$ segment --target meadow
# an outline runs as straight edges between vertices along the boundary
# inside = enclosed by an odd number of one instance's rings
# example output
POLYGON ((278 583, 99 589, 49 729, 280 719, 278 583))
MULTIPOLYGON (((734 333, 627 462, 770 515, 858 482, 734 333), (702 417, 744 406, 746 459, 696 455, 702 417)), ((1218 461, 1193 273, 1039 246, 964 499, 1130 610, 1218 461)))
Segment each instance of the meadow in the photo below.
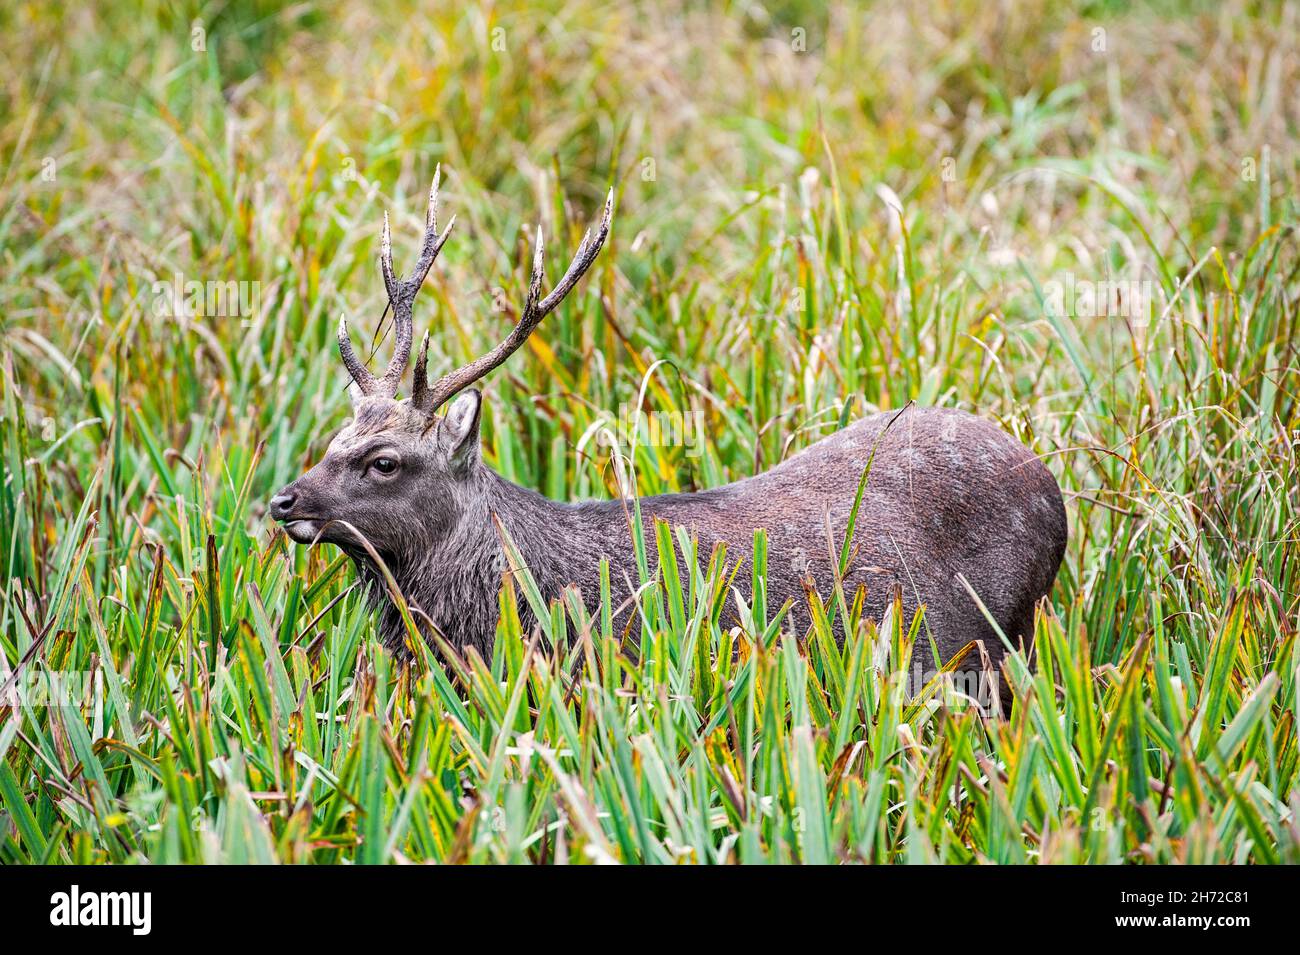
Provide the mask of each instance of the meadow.
POLYGON ((1297 727, 1300 606, 1299 356, 1300 4, 1285 2, 804 3, 580 2, 142 3, 2 6, 0 23, 0 863, 604 863, 1300 863, 1297 727), (264 514, 267 498, 318 458, 350 407, 333 334, 341 313, 381 363, 387 356, 378 232, 388 210, 400 269, 414 257, 428 184, 438 163, 456 229, 416 303, 416 334, 430 328, 435 375, 498 342, 523 298, 537 223, 551 250, 551 283, 612 186, 615 230, 586 280, 512 361, 486 380, 483 457, 506 477, 560 499, 708 488, 764 469, 858 416, 915 402, 965 408, 994 419, 1042 457, 1065 491, 1071 543, 1029 655, 1010 657, 1011 711, 990 716, 936 681, 912 696, 899 683, 925 640, 896 613, 865 621, 854 593, 819 593, 808 632, 790 631, 764 592, 764 554, 702 554, 687 588, 650 570, 697 543, 665 526, 643 528, 644 638, 639 648, 571 597, 547 607, 521 565, 505 579, 492 657, 433 646, 406 668, 381 649, 349 561, 333 547, 297 548, 264 514), (523 633, 516 610, 528 601, 545 624, 523 633), (838 613, 855 634, 838 647, 828 621, 838 613))

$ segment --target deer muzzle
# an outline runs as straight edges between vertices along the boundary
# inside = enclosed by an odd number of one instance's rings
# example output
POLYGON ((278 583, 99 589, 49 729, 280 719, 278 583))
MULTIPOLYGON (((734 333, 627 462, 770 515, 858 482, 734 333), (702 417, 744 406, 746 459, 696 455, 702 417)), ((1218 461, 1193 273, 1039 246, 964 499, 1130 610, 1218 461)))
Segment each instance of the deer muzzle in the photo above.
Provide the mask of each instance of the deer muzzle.
POLYGON ((310 544, 317 538, 321 524, 315 517, 308 515, 301 510, 302 496, 295 481, 279 491, 269 502, 269 511, 272 518, 283 525, 288 536, 299 544, 310 544))

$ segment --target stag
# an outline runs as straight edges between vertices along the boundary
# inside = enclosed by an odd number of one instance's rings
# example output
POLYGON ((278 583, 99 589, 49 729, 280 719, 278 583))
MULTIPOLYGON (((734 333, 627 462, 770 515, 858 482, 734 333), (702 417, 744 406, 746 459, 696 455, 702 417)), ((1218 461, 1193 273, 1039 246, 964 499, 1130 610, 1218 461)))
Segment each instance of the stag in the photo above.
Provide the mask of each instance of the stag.
MULTIPOLYGON (((376 378, 358 358, 343 319, 338 330, 339 353, 352 379, 353 417, 333 438, 322 460, 272 498, 270 512, 298 544, 335 543, 352 557, 379 613, 381 638, 393 652, 403 653, 407 631, 375 559, 382 562, 422 627, 435 627, 452 646, 489 653, 497 626, 499 589, 508 567, 500 522, 548 600, 575 585, 591 613, 597 612, 600 557, 609 561, 618 613, 637 616, 630 599, 637 577, 628 500, 556 501, 502 478, 480 459, 481 392, 471 387, 516 352, 589 270, 611 230, 612 191, 594 235, 589 229, 559 283, 543 297, 543 232, 537 230, 530 280, 516 324, 496 348, 431 383, 427 379, 428 333, 422 339, 409 398, 396 397, 412 348, 414 299, 452 229, 437 229, 438 174, 434 175, 420 255, 408 277, 394 274, 388 218, 384 218, 380 262, 395 329, 395 349, 384 375, 376 378)), ((747 555, 759 527, 769 536, 767 591, 775 606, 792 601, 788 626, 808 626, 808 588, 829 588, 839 571, 832 541, 844 541, 862 476, 867 473, 856 520, 851 561, 840 579, 850 599, 862 588, 867 615, 879 619, 890 601, 899 600, 909 621, 922 605, 929 637, 944 662, 961 652, 982 667, 997 666, 1010 642, 1032 640, 1035 607, 1049 591, 1062 560, 1067 532, 1062 497, 1054 477, 1034 454, 998 426, 961 410, 911 407, 864 417, 757 475, 709 490, 639 498, 643 522, 659 519, 694 534, 704 555, 721 542, 730 555, 747 555)), ((528 607, 522 608, 524 627, 534 626, 528 607)))

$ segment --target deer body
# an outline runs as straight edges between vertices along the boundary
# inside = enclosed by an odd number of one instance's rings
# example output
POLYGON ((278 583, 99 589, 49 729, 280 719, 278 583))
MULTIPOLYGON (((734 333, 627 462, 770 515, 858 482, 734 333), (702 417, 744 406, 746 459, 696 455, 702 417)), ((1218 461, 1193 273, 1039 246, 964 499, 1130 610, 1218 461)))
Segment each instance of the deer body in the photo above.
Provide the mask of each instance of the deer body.
MULTIPOLYGON (((718 542, 726 544, 729 562, 750 558, 754 530, 764 528, 769 538, 767 587, 769 611, 793 601, 787 625, 802 633, 810 623, 805 592, 814 587, 828 600, 859 482, 870 466, 843 583, 847 598, 863 587, 867 614, 878 619, 898 591, 909 619, 924 604, 925 620, 943 661, 972 641, 980 641, 995 664, 1004 646, 970 592, 974 592, 1009 640, 1032 639, 1033 607, 1052 587, 1066 544, 1066 524, 1060 489, 1044 465, 1024 446, 989 421, 956 410, 910 407, 861 419, 760 474, 711 490, 640 498, 643 525, 661 519, 694 535, 704 561, 718 542)), ((405 631, 370 554, 379 555, 407 601, 455 645, 489 653, 497 624, 497 595, 508 564, 494 520, 508 531, 547 600, 576 585, 592 615, 599 597, 598 561, 608 559, 619 627, 637 610, 627 602, 637 584, 629 501, 558 502, 511 483, 482 463, 479 452, 480 393, 467 387, 509 357, 582 276, 595 257, 609 229, 610 202, 595 241, 589 233, 556 289, 542 299, 541 231, 527 298, 515 329, 497 349, 430 385, 425 378, 426 335, 409 399, 395 397, 412 343, 411 302, 448 233, 436 233, 436 178, 420 260, 410 278, 400 281, 393 274, 386 221, 381 262, 397 329, 397 349, 387 372, 377 379, 358 360, 341 326, 340 350, 357 389, 354 418, 334 438, 323 460, 271 500, 271 513, 298 543, 335 542, 353 557, 379 609, 382 638, 396 652, 404 645, 405 631), (444 415, 437 410, 455 394, 444 415)), ((534 623, 524 605, 524 626, 534 623)))
MULTIPOLYGON (((1033 606, 1050 590, 1063 554, 1067 532, 1061 495, 1053 477, 1031 452, 992 423, 957 410, 911 408, 861 419, 764 473, 711 490, 640 498, 644 526, 659 518, 698 539, 700 559, 706 562, 714 544, 725 542, 729 561, 750 559, 755 529, 768 533, 768 606, 773 609, 792 599, 790 625, 801 632, 809 625, 805 586, 813 586, 827 600, 834 582, 832 546, 838 556, 861 475, 871 461, 844 581, 846 595, 865 587, 867 614, 878 620, 898 588, 908 618, 924 603, 927 622, 945 661, 970 641, 981 640, 994 664, 1003 655, 1002 643, 958 577, 961 573, 1009 638, 1032 638, 1033 606)), ((618 628, 635 609, 627 599, 638 580, 628 500, 557 502, 506 480, 475 460, 452 534, 426 548, 385 557, 404 595, 455 644, 490 653, 497 617, 497 592, 508 566, 493 517, 507 530, 546 599, 555 599, 568 584, 578 587, 590 614, 597 612, 599 558, 608 559, 618 628)), ((397 650, 405 640, 401 619, 371 574, 385 643, 397 650)), ((521 607, 525 628, 533 624, 526 604, 521 607)))

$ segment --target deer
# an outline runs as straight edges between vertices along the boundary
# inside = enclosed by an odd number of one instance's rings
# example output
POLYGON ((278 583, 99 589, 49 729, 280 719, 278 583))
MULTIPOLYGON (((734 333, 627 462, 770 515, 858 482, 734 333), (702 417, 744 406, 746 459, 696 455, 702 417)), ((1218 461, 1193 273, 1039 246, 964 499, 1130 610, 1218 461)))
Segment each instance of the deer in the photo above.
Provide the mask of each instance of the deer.
MULTIPOLYGON (((271 498, 269 513, 299 545, 335 544, 352 558, 378 619, 378 633, 385 647, 399 656, 408 651, 406 624, 389 587, 394 584, 432 647, 433 627, 449 647, 489 655, 497 631, 500 589, 510 569, 503 529, 548 602, 574 586, 594 620, 600 592, 599 561, 607 560, 617 619, 636 634, 634 533, 628 498, 560 502, 507 480, 484 462, 479 444, 484 395, 475 385, 517 351, 586 275, 610 234, 614 197, 611 189, 595 233, 589 228, 558 284, 545 296, 542 227, 536 229, 530 279, 514 327, 491 351, 429 382, 427 330, 413 368, 410 396, 397 397, 413 345, 413 302, 456 222, 438 232, 439 167, 429 194, 424 235, 415 267, 402 279, 394 273, 389 222, 385 212, 379 259, 395 332, 392 357, 383 375, 373 375, 353 348, 344 316, 338 324, 338 351, 351 380, 352 416, 332 438, 321 460, 271 498)), ((1065 553, 1068 526, 1060 487, 1040 458, 996 423, 963 410, 910 405, 862 417, 761 472, 712 489, 638 497, 643 526, 662 520, 697 539, 702 556, 721 544, 729 555, 751 555, 756 529, 768 535, 767 591, 771 604, 790 606, 785 625, 797 632, 810 626, 809 589, 841 583, 850 599, 862 590, 864 615, 879 622, 891 602, 902 608, 909 623, 920 610, 937 664, 962 656, 961 669, 999 667, 1008 648, 1032 646, 1036 606, 1046 601, 1065 553), (843 542, 860 491, 850 561, 840 568, 831 541, 843 542)), ((523 601, 518 609, 526 633, 537 625, 523 601)), ((836 615, 836 639, 844 640, 842 615, 836 615)), ((1004 672, 999 696, 1009 699, 1004 672)))

